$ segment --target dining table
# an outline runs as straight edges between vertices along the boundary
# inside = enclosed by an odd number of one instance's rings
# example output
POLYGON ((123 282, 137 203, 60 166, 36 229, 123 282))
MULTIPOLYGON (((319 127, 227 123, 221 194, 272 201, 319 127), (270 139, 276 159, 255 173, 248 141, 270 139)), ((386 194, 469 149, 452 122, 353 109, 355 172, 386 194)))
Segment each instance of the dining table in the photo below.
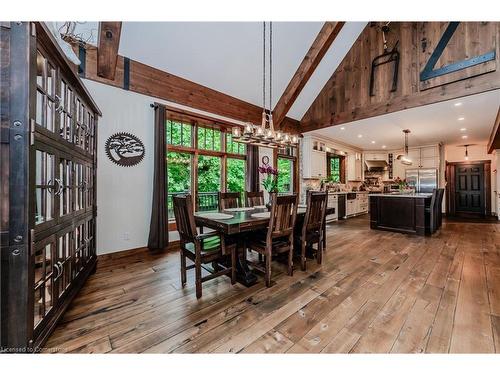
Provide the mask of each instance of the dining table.
MULTIPOLYGON (((245 237, 253 232, 265 229, 269 226, 270 213, 266 206, 256 206, 254 207, 249 207, 233 208, 221 210, 206 211, 194 212, 196 226, 202 228, 208 228, 218 232, 225 237, 230 238, 238 242, 238 248, 243 249, 245 237)), ((251 286, 257 282, 257 278, 253 271, 249 268, 246 258, 245 250, 242 255, 237 257, 237 281, 246 286, 251 286)), ((297 215, 296 226, 302 225, 306 210, 306 205, 299 204, 297 208, 297 215)), ((327 208, 326 215, 334 213, 334 208, 327 208)))

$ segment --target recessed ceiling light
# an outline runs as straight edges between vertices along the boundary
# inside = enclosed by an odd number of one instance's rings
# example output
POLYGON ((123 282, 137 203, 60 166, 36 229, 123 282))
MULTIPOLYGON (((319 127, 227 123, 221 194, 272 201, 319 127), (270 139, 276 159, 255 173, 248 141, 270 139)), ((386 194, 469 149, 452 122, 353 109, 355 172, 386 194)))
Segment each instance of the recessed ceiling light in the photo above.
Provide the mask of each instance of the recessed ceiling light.
POLYGON ((457 107, 462 105, 462 102, 458 102, 454 103, 454 106, 457 107))
POLYGON ((466 135, 462 135, 462 139, 466 139, 469 137, 466 135))
POLYGON ((460 131, 463 132, 467 130, 466 128, 461 128, 460 131))
POLYGON ((339 130, 345 130, 345 127, 343 126, 339 128, 341 129, 339 130))
POLYGON ((385 149, 386 147, 386 145, 382 145, 382 148, 385 149))
POLYGON ((466 119, 464 117, 460 117, 459 116, 458 121, 462 121, 466 119))
POLYGON ((362 134, 358 134, 357 138, 358 136, 358 138, 362 138, 362 134))
POLYGON ((373 140, 370 142, 373 144, 377 143, 373 140))

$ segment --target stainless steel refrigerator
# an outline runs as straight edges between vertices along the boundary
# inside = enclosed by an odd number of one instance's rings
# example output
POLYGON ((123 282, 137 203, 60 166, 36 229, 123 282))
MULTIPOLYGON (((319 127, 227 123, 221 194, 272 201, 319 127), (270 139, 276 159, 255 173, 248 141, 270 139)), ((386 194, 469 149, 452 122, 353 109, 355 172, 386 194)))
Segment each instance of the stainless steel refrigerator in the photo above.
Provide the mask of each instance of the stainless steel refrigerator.
POLYGON ((415 188, 417 193, 432 193, 433 189, 438 188, 438 174, 437 169, 406 169, 406 180, 409 185, 415 188))

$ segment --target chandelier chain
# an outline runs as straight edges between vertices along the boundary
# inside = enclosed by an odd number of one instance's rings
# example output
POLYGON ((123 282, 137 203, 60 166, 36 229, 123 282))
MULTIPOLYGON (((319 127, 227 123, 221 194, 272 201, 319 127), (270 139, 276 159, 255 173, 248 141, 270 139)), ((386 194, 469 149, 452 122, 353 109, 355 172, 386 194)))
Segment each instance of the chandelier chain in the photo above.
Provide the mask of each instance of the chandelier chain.
POLYGON ((265 96, 266 88, 266 82, 265 78, 266 74, 266 23, 264 20, 263 25, 263 88, 263 111, 265 111, 266 103, 266 94, 265 96))

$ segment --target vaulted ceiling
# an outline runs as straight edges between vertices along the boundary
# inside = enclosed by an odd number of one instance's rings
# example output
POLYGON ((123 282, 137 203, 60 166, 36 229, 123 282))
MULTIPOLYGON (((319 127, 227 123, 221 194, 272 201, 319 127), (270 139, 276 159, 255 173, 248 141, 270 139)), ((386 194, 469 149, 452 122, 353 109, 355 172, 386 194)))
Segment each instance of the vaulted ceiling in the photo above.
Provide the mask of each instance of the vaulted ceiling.
MULTIPOLYGON (((254 104, 262 106, 262 22, 123 22, 120 41, 119 54, 254 104)), ((273 30, 273 107, 279 99, 307 52, 322 26, 324 22, 274 22, 273 30)), ((288 113, 289 117, 300 120, 366 25, 366 22, 347 22, 333 43, 288 113)), ((98 22, 85 22, 77 25, 75 33, 95 44, 97 43, 98 29, 98 22)))

